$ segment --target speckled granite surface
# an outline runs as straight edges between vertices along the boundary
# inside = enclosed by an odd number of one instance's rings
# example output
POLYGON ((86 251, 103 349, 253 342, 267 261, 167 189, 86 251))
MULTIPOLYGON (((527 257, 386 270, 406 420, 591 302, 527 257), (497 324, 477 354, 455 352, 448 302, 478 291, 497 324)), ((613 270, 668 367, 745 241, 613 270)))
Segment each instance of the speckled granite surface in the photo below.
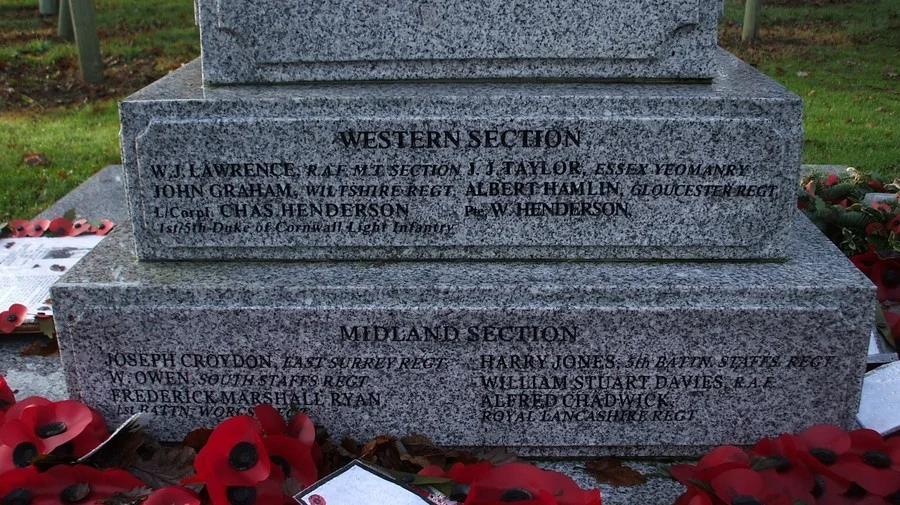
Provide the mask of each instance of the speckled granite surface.
POLYGON ((796 222, 786 263, 404 262, 138 262, 126 226, 118 229, 53 288, 62 354, 71 393, 116 420, 143 408, 158 415, 153 428, 164 438, 178 438, 194 426, 213 423, 261 401, 304 408, 334 431, 364 438, 383 432, 431 433, 438 443, 465 446, 508 446, 524 454, 546 455, 695 453, 710 445, 753 442, 759 438, 823 421, 852 426, 865 366, 873 286, 803 217, 796 222))
POLYGON ((716 45, 716 22, 722 11, 723 0, 594 0, 587 2, 576 0, 469 0, 462 2, 439 2, 416 0, 327 0, 312 2, 205 0, 198 3, 205 76, 210 83, 287 82, 329 80, 524 78, 543 77, 592 78, 709 78, 716 45))
POLYGON ((202 87, 197 61, 132 96, 121 104, 125 173, 139 256, 148 259, 253 259, 668 258, 782 258, 794 208, 802 141, 800 100, 772 80, 722 51, 713 84, 404 84, 202 87))

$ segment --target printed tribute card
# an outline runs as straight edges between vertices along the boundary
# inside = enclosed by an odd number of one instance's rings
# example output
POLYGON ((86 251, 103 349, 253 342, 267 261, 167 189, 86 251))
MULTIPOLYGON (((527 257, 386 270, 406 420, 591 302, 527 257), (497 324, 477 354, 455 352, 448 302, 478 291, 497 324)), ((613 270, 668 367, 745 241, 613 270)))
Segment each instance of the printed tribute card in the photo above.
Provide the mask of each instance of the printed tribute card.
POLYGON ((413 489, 393 480, 362 462, 357 460, 309 487, 293 498, 303 505, 435 505, 434 502, 416 493, 413 489))

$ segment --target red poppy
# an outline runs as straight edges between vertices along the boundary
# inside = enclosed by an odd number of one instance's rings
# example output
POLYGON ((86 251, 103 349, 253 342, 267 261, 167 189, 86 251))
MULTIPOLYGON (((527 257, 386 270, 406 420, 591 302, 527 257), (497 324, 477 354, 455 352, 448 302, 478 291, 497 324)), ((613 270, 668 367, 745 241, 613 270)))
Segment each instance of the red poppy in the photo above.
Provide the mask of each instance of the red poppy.
POLYGON ((117 494, 131 491, 137 488, 147 487, 144 483, 126 471, 118 469, 111 469, 103 471, 84 465, 69 466, 65 465, 56 465, 47 470, 43 475, 47 477, 47 483, 35 500, 33 505, 55 505, 77 503, 81 505, 102 505, 104 501, 117 494))
POLYGON ((811 504, 815 502, 814 498, 811 493, 815 483, 813 473, 802 461, 794 436, 784 434, 775 439, 763 438, 750 450, 751 454, 764 457, 765 469, 759 470, 759 474, 773 486, 781 488, 794 501, 798 500, 811 504))
POLYGON ((157 490, 145 499, 142 505, 201 505, 201 500, 198 494, 191 489, 179 486, 169 486, 157 490))
MULTIPOLYGON (((15 404, 15 397, 14 393, 8 385, 5 379, 0 375, 0 412, 6 412, 11 406, 15 404)), ((2 419, 0 419, 0 423, 2 423, 2 419)))
POLYGON ((458 483, 471 485, 475 481, 489 473, 494 467, 492 463, 488 461, 484 461, 467 465, 460 462, 454 463, 447 472, 446 477, 458 483))
POLYGON ((875 284, 877 289, 876 294, 877 299, 881 302, 892 300, 900 300, 900 258, 888 258, 877 262, 872 266, 870 278, 875 284))
POLYGON ((816 184, 816 180, 812 179, 805 185, 805 189, 809 196, 814 197, 816 196, 815 192, 816 184))
POLYGON ((814 495, 841 495, 847 491, 851 483, 832 468, 837 461, 846 458, 851 446, 851 441, 848 433, 841 428, 833 425, 821 424, 807 429, 798 434, 795 438, 799 451, 799 455, 805 464, 815 475, 814 495))
POLYGON ((15 417, 16 418, 20 417, 22 412, 27 408, 32 406, 49 405, 53 403, 53 402, 42 397, 38 396, 30 396, 18 401, 7 410, 7 416, 11 418, 15 417))
POLYGON ((761 475, 749 469, 732 469, 713 478, 710 483, 715 492, 717 497, 729 505, 793 505, 792 500, 779 490, 768 485, 761 475))
POLYGON ((26 468, 17 468, 2 473, 2 479, 0 479, 0 503, 7 504, 16 504, 27 505, 32 503, 50 484, 48 477, 43 474, 39 473, 37 469, 33 467, 26 468))
POLYGON ((867 184, 870 188, 877 192, 886 192, 886 189, 884 185, 879 181, 873 179, 873 180, 868 181, 867 184))
POLYGON ((114 223, 108 219, 102 219, 96 226, 92 225, 90 231, 97 235, 105 235, 111 231, 115 227, 115 223, 114 223))
POLYGON ((285 496, 282 492, 282 484, 284 480, 284 476, 277 465, 272 467, 271 475, 264 480, 252 484, 240 485, 229 485, 218 482, 207 482, 206 487, 207 492, 213 505, 280 505, 286 502, 285 496))
POLYGON ((874 250, 868 250, 867 252, 848 257, 849 259, 854 265, 858 269, 868 277, 870 278, 872 267, 881 260, 874 250))
POLYGON ((848 457, 836 462, 833 466, 834 471, 846 477, 868 492, 883 497, 887 496, 900 491, 900 439, 894 438, 886 441, 878 432, 868 429, 861 429, 850 432, 851 446, 848 457))
POLYGON ((73 231, 73 223, 69 220, 63 217, 59 217, 50 221, 47 231, 58 237, 71 235, 73 231))
POLYGON ((748 469, 750 464, 750 457, 745 451, 734 446, 721 446, 714 449, 702 457, 695 466, 686 464, 672 466, 669 471, 674 478, 683 484, 690 487, 695 480, 708 482, 715 476, 732 469, 748 469))
POLYGON ((896 234, 900 234, 900 213, 893 216, 887 223, 887 228, 892 231, 896 234))
POLYGON ((835 185, 840 182, 840 178, 837 174, 833 173, 830 173, 826 178, 824 182, 824 186, 829 187, 835 185))
POLYGON ((0 333, 10 333, 13 331, 23 323, 27 314, 27 307, 21 304, 14 304, 10 306, 8 310, 0 312, 0 333))
POLYGON ((473 482, 464 505, 494 505, 514 501, 523 505, 601 505, 600 489, 583 490, 569 477, 558 472, 546 471, 526 463, 508 463, 494 468, 473 482))
POLYGON ((878 201, 872 201, 870 205, 873 209, 883 212, 891 212, 893 209, 890 204, 878 201))
POLYGON ((248 416, 235 416, 224 421, 212 432, 207 443, 198 454, 195 460, 196 477, 183 482, 206 482, 208 486, 212 481, 223 486, 252 486, 268 478, 270 474, 271 463, 263 442, 260 424, 254 419, 248 416))
POLYGON ((279 467, 285 478, 293 478, 305 488, 315 483, 318 479, 316 464, 311 455, 310 448, 297 439, 284 435, 274 435, 263 438, 263 442, 271 462, 279 467))
POLYGON ((102 442, 108 434, 105 423, 99 414, 79 402, 72 400, 52 402, 39 397, 30 397, 10 407, 6 413, 6 420, 0 428, 0 470, 14 468, 22 468, 30 465, 35 456, 48 454, 57 449, 77 457, 83 456, 102 442))
POLYGON ((77 236, 88 232, 91 230, 91 226, 86 219, 81 218, 75 220, 72 224, 73 228, 70 236, 77 236))
POLYGON ((886 498, 871 494, 865 494, 858 496, 852 496, 845 494, 837 496, 830 495, 819 497, 814 505, 892 505, 898 502, 892 502, 886 498))
POLYGON ((49 226, 50 221, 45 219, 39 219, 34 221, 24 220, 15 220, 10 223, 10 227, 12 231, 12 236, 17 238, 28 237, 38 237, 42 236, 49 226))
POLYGON ((865 229, 867 235, 872 235, 884 237, 888 236, 888 232, 884 224, 880 222, 874 222, 867 225, 865 229))

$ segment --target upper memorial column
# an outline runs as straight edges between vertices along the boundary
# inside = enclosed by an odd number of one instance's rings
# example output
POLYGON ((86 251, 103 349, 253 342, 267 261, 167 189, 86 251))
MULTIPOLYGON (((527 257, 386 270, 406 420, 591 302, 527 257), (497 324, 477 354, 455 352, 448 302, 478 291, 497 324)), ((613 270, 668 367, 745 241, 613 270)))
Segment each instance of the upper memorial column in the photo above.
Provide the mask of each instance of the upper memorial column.
POLYGON ((529 78, 642 79, 705 79, 713 76, 717 43, 716 26, 723 0, 473 0, 450 2, 427 0, 198 0, 205 82, 213 84, 353 80, 529 78))

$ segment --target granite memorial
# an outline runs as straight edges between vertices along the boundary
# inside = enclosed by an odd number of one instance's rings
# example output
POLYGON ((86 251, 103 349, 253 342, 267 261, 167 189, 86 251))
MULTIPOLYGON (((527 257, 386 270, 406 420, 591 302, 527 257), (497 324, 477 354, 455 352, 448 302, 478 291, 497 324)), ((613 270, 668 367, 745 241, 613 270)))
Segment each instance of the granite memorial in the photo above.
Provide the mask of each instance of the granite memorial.
POLYGON ((872 285, 794 207, 802 141, 799 98, 715 46, 715 21, 722 8, 717 1, 469 2, 455 4, 330 0, 326 9, 303 2, 198 1, 204 56, 122 102, 122 146, 132 223, 114 232, 53 289, 62 353, 70 393, 116 421, 139 411, 157 414, 152 426, 162 438, 177 439, 198 425, 211 425, 260 403, 306 410, 331 431, 363 439, 384 433, 420 432, 449 447, 503 446, 525 455, 693 455, 718 444, 741 444, 824 421, 852 427, 859 400, 871 314, 872 285))

